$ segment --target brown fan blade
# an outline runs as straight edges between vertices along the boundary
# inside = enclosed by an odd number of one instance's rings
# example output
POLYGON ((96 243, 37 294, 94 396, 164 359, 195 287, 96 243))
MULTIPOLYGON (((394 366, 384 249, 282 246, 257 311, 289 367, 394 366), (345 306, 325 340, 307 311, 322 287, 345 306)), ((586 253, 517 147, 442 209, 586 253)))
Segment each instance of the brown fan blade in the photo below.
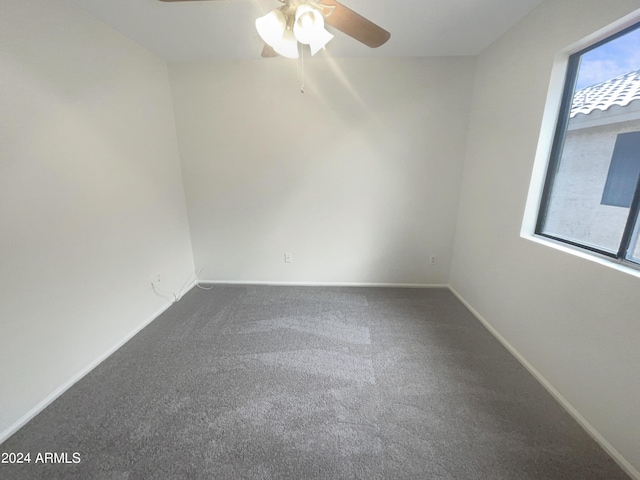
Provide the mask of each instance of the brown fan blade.
POLYGON ((267 58, 276 57, 280 55, 272 48, 272 47, 267 44, 265 44, 263 49, 262 52, 261 56, 267 58))
POLYGON ((325 23, 339 30, 366 45, 372 48, 378 47, 385 43, 390 37, 390 33, 347 7, 334 0, 321 0, 320 5, 336 8, 327 9, 329 13, 325 18, 325 23))

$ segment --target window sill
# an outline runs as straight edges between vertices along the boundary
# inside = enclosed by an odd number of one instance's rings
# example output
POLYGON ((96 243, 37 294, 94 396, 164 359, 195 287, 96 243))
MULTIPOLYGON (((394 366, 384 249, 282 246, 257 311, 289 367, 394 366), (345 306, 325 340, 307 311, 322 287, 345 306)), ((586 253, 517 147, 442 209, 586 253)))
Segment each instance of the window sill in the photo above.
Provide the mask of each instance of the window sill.
POLYGON ((522 238, 560 251, 616 270, 640 279, 640 267, 637 268, 625 262, 605 256, 596 252, 587 251, 571 245, 549 238, 535 234, 521 234, 522 238))

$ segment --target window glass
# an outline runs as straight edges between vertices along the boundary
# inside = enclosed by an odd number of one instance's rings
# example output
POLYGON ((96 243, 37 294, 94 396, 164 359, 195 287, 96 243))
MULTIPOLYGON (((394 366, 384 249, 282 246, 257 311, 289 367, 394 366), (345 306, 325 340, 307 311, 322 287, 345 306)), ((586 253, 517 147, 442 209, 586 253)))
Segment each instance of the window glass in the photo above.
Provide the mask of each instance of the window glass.
POLYGON ((640 173, 640 29, 638 25, 570 57, 563 102, 541 206, 536 232, 548 236, 615 257, 626 254, 626 259, 637 259, 640 255, 636 225, 634 234, 625 231, 635 226, 628 222, 629 216, 636 217, 633 204, 640 173))
POLYGON ((607 205, 630 208, 636 187, 636 180, 640 174, 640 132, 621 133, 617 137, 605 185, 601 203, 607 205))
POLYGON ((635 229, 632 239, 630 243, 629 253, 628 254, 627 259, 633 262, 640 264, 640 222, 636 222, 635 229))

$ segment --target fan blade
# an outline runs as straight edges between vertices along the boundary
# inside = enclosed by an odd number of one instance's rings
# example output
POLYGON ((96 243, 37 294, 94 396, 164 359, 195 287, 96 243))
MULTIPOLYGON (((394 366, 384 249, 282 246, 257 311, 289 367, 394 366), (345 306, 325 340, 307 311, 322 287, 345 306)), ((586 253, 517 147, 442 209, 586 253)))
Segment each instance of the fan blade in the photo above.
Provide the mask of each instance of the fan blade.
POLYGON ((209 1, 207 0, 161 0, 159 1, 166 2, 180 2, 197 1, 209 1))
POLYGON ((372 48, 378 47, 385 43, 390 37, 390 33, 347 7, 334 0, 321 0, 320 5, 335 7, 325 18, 325 23, 339 30, 366 45, 372 48))
POLYGON ((261 56, 265 58, 277 57, 279 55, 272 47, 267 44, 265 44, 263 49, 262 52, 261 56))

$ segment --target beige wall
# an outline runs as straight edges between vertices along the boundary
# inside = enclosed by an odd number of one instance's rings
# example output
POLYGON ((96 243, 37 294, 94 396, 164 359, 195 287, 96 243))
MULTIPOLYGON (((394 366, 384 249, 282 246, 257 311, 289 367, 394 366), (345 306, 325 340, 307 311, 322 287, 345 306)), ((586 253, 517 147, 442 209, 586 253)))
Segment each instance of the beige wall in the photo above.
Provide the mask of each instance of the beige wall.
MULTIPOLYGON (((543 143, 549 142, 557 110, 563 75, 554 70, 554 86, 548 114, 543 117, 553 66, 558 52, 640 7, 638 0, 586 1, 555 0, 544 3, 483 53, 478 59, 450 284, 559 394, 578 417, 582 417, 629 471, 637 475, 640 468, 640 385, 638 379, 640 324, 640 277, 520 237, 530 180, 534 166, 541 130, 543 143)), ((541 145, 542 157, 546 160, 546 145, 541 145)))
POLYGON ((208 64, 170 64, 170 70, 196 266, 203 269, 200 279, 213 281, 429 284, 446 284, 448 279, 475 59, 473 58, 305 60, 306 93, 301 93, 296 63, 280 59, 208 64), (284 252, 292 253, 294 263, 284 264, 284 252), (437 264, 429 265, 429 255, 437 255, 437 264))
POLYGON ((167 299, 158 297, 150 289, 151 274, 161 273, 166 290, 178 290, 194 272, 166 64, 65 0, 3 0, 0 18, 0 255, 0 441, 44 404, 167 305, 167 299))

